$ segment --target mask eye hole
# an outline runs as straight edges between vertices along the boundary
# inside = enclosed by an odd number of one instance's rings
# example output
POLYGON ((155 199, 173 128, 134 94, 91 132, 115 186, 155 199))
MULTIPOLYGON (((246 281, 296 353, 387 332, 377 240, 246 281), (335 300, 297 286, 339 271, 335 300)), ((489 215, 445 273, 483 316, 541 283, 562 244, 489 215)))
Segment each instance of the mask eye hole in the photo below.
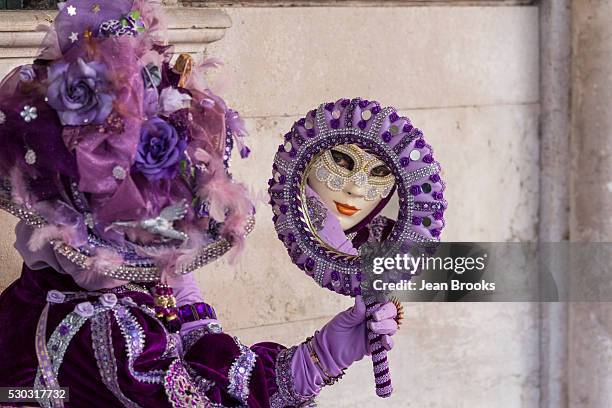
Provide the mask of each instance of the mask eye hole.
POLYGON ((332 149, 331 154, 334 160, 337 165, 350 171, 352 171, 353 170, 355 165, 354 161, 351 157, 346 154, 336 150, 332 149))
POLYGON ((391 174, 391 170, 385 165, 379 165, 371 170, 370 172, 370 176, 379 177, 383 177, 387 176, 391 174))

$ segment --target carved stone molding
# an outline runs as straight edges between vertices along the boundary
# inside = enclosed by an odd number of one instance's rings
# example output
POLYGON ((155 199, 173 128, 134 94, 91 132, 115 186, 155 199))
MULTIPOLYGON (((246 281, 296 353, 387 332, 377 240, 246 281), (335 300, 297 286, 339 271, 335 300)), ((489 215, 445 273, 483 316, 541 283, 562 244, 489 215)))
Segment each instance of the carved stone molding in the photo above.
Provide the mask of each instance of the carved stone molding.
MULTIPOLYGON (((174 44, 177 52, 197 53, 203 51, 208 44, 219 40, 224 36, 225 30, 231 27, 231 20, 225 12, 219 9, 203 8, 168 7, 166 11, 168 20, 169 38, 169 43, 174 44)), ((34 58, 38 53, 38 48, 44 36, 44 26, 48 26, 54 15, 54 11, 34 10, 26 10, 22 11, 0 11, 0 64, 5 65, 15 65, 34 58)))
POLYGON ((498 6, 503 7, 507 6, 528 5, 535 4, 538 0, 380 0, 376 1, 368 0, 182 0, 181 3, 186 6, 199 7, 309 7, 398 7, 433 6, 498 6))

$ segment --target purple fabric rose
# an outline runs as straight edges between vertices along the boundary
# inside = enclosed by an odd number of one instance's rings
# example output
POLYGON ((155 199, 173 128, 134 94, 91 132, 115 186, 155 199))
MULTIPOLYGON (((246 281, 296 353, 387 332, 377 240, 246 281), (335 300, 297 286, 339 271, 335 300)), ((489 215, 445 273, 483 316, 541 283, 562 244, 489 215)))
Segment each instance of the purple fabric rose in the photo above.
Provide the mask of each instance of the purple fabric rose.
POLYGON ((143 123, 141 130, 141 134, 135 160, 134 168, 151 181, 156 181, 162 179, 171 179, 176 173, 180 160, 184 157, 184 153, 187 143, 185 139, 180 137, 173 126, 161 119, 156 117, 143 123))
POLYGON ((106 77, 106 66, 99 62, 85 62, 80 58, 75 62, 71 63, 61 62, 50 65, 48 74, 49 86, 47 92, 48 103, 56 110, 63 125, 77 126, 89 124, 101 124, 108 117, 112 110, 113 96, 110 92, 110 85, 106 77))
POLYGON ((25 65, 20 68, 19 75, 19 77, 20 81, 26 83, 30 83, 34 81, 36 77, 36 74, 34 70, 32 65, 25 65))

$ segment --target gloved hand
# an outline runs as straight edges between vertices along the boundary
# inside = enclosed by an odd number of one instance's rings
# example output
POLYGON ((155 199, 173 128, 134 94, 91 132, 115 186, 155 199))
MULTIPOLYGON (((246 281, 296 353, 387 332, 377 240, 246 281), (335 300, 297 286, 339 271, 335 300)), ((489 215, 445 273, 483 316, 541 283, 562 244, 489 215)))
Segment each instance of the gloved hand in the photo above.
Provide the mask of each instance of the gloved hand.
MULTIPOLYGON (((366 355, 370 355, 366 326, 366 307, 361 296, 356 296, 354 306, 338 314, 319 331, 315 333, 311 343, 320 362, 320 368, 314 362, 307 344, 300 345, 293 356, 292 369, 295 391, 302 395, 317 395, 324 383, 324 376, 335 377, 339 375, 354 362, 360 360, 366 355)), ((394 303, 388 302, 381 305, 373 312, 373 320, 367 323, 367 328, 383 336, 382 343, 386 350, 390 350, 393 346, 393 341, 391 337, 397 330, 397 324, 394 319, 397 313, 394 303)))

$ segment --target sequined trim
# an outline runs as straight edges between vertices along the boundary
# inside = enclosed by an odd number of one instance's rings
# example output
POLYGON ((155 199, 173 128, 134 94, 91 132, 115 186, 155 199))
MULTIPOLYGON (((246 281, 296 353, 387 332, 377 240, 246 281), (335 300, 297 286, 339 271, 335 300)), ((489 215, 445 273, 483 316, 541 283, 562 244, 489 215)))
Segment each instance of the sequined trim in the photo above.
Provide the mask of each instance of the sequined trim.
MULTIPOLYGON (((65 353, 70 342, 77 333, 90 317, 84 317, 73 311, 67 315, 55 329, 47 343, 47 348, 51 362, 54 377, 58 378, 59 369, 63 361, 65 353)), ((41 380, 42 373, 39 367, 35 378, 34 389, 44 389, 41 380)), ((41 406, 46 407, 51 407, 51 402, 47 399, 42 399, 38 401, 41 406)), ((98 304, 94 305, 94 315, 106 309, 98 304)))
POLYGON ((169 333, 166 327, 161 320, 158 319, 155 313, 154 309, 149 306, 144 304, 140 305, 132 304, 128 305, 136 306, 146 314, 150 316, 160 327, 164 331, 166 339, 166 344, 164 352, 160 358, 174 357, 178 357, 182 349, 181 345, 177 341, 176 337, 169 333))
POLYGON ((129 310, 127 306, 121 306, 113 312, 117 322, 124 337, 128 359, 128 368, 131 375, 139 381, 147 383, 162 383, 164 371, 160 370, 152 370, 148 372, 139 372, 134 369, 134 362, 144 350, 145 340, 145 335, 143 330, 136 318, 129 310))
POLYGON ((213 334, 222 333, 222 329, 221 325, 217 322, 212 322, 200 327, 196 328, 188 332, 186 335, 182 336, 183 349, 186 354, 192 346, 202 337, 207 334, 213 334))
MULTIPOLYGON (((113 269, 105 269, 102 273, 107 276, 115 279, 136 282, 154 282, 159 281, 161 272, 148 257, 131 261, 127 260, 118 267, 113 269)), ((11 182, 2 177, 0 181, 0 208, 21 219, 31 226, 41 228, 48 224, 46 220, 39 214, 13 202, 11 196, 11 182)), ((233 245, 226 239, 220 237, 212 242, 200 248, 196 257, 192 262, 183 266, 178 273, 187 274, 219 258, 231 249, 233 245)), ((59 240, 51 240, 50 243, 55 252, 65 257, 79 267, 88 267, 91 260, 90 255, 85 248, 75 248, 59 240)), ((107 247, 114 251, 118 251, 120 255, 127 255, 116 248, 101 240, 93 234, 89 234, 88 239, 92 247, 107 247)), ((251 233, 255 226, 255 219, 252 215, 246 222, 244 234, 245 236, 251 233)), ((131 251, 128 255, 135 255, 137 251, 131 251)))
POLYGON ((309 217, 312 224, 316 231, 321 231, 324 227, 327 216, 328 211, 326 206, 315 196, 307 197, 306 205, 308 212, 309 217))
POLYGON ((145 287, 133 283, 129 283, 118 287, 107 289, 103 289, 102 292, 108 292, 116 294, 121 294, 129 292, 136 292, 151 295, 151 292, 145 287))
MULTIPOLYGON (((46 330, 50 303, 47 303, 42 312, 37 325, 36 334, 35 345, 38 362, 39 363, 38 370, 41 374, 42 380, 47 388, 51 389, 60 387, 53 372, 51 360, 48 351, 46 343, 46 330)), ((63 408, 62 400, 52 399, 48 402, 52 407, 63 408)))
POLYGON ((257 356, 250 348, 242 344, 237 337, 233 337, 240 350, 240 354, 233 363, 228 372, 229 384, 228 390, 229 394, 236 398, 244 404, 246 405, 249 394, 249 386, 250 378, 257 356))
POLYGON ((270 408, 299 407, 315 407, 314 396, 304 396, 298 393, 294 389, 294 381, 291 367, 292 359, 298 347, 295 346, 289 349, 283 350, 277 356, 275 369, 276 377, 276 383, 279 390, 270 398, 270 408))
POLYGON ((382 242, 382 235, 385 228, 389 223, 389 219, 383 216, 378 216, 372 220, 368 226, 370 234, 367 241, 374 242, 382 242))
POLYGON ((164 388, 169 401, 173 408, 179 408, 192 407, 203 408, 222 407, 222 405, 212 403, 205 395, 207 388, 203 389, 201 385, 194 383, 185 366, 186 363, 177 358, 169 367, 164 376, 164 388))
POLYGON ((140 408, 140 406, 125 396, 121 390, 118 382, 117 373, 117 366, 112 341, 111 320, 108 312, 104 312, 99 314, 90 320, 91 330, 92 346, 101 378, 105 385, 120 402, 124 407, 133 408, 140 408))

